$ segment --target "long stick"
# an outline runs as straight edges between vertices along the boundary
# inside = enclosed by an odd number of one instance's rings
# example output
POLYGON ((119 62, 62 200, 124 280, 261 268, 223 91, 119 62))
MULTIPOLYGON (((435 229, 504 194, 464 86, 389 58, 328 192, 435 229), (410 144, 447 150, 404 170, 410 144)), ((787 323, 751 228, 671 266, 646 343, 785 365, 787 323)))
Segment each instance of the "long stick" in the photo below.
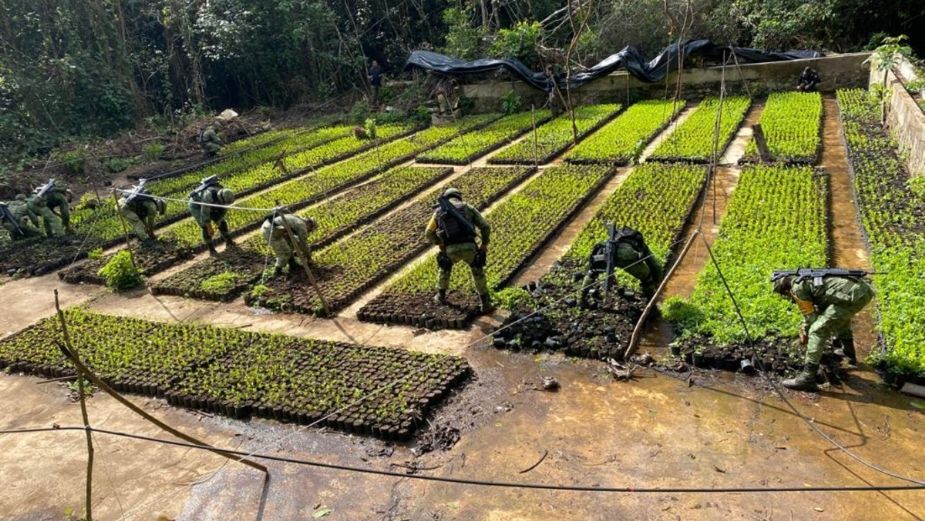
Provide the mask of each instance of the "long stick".
POLYGON ((310 282, 317 294, 322 304, 325 316, 330 316, 330 310, 326 300, 308 264, 309 260, 309 254, 304 250, 304 246, 301 241, 297 241, 286 219, 283 215, 281 220, 289 237, 290 242, 297 253, 303 261, 303 267, 310 282))
POLYGON ((85 365, 64 344, 57 343, 59 348, 76 366, 80 375, 89 380, 101 390, 111 396, 120 403, 150 422, 169 433, 183 440, 200 446, 216 454, 235 461, 239 461, 248 466, 268 474, 268 470, 265 466, 247 459, 242 458, 224 450, 213 447, 164 423, 146 412, 122 396, 97 376, 85 365))
POLYGON ((695 229, 692 234, 681 251, 677 259, 670 269, 665 275, 660 284, 651 298, 636 324, 634 329, 628 346, 624 354, 624 360, 627 360, 635 351, 641 338, 642 329, 646 319, 655 305, 657 298, 660 294, 671 276, 679 266, 696 237, 701 232, 695 229))
POLYGON ((533 148, 534 156, 534 167, 538 166, 538 139, 536 125, 535 108, 535 104, 531 106, 531 110, 533 133, 533 140, 534 144, 533 148))
MULTIPOLYGON (((85 429, 88 455, 87 466, 85 501, 85 513, 87 521, 92 521, 92 487, 94 456, 94 450, 85 397, 85 379, 78 377, 77 382, 79 399, 83 423, 85 429)), ((71 343, 64 314, 60 307, 58 291, 54 289, 55 305, 60 322, 64 344, 73 354, 74 358, 79 358, 77 347, 71 343)))

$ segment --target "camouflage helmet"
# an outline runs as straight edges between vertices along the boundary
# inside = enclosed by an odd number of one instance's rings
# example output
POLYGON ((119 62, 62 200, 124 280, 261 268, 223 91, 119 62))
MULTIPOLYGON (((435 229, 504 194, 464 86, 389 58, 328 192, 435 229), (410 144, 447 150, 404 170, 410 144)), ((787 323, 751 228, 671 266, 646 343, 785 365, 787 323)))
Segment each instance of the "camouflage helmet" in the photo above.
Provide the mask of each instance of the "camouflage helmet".
POLYGON ((448 198, 454 198, 462 200, 462 193, 457 189, 453 187, 449 187, 443 192, 443 197, 448 198))
POLYGON ((220 204, 227 205, 231 205, 235 200, 235 195, 230 189, 224 188, 218 191, 217 198, 220 204))
POLYGON ((773 291, 781 295, 787 295, 790 291, 792 287, 793 281, 795 277, 792 275, 787 275, 789 276, 784 276, 772 281, 773 291))

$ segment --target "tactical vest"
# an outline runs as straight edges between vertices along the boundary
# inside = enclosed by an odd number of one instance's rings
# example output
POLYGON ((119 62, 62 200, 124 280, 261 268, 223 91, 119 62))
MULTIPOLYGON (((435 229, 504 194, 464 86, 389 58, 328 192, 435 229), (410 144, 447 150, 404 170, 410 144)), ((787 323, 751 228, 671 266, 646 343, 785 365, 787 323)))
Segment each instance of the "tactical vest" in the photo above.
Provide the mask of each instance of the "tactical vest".
MULTIPOLYGON (((467 227, 454 215, 445 211, 442 208, 438 208, 436 215, 437 226, 441 233, 442 238, 445 245, 471 243, 475 242, 475 232, 467 227)), ((465 215, 465 205, 456 207, 460 214, 465 215)))

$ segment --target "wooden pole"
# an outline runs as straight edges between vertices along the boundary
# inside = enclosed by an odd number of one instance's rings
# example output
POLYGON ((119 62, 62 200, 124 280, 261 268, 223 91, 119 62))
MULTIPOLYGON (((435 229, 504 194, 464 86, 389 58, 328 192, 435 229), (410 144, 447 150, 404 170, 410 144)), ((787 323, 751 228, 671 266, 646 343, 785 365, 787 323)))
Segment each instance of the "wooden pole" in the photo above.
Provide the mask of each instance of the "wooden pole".
POLYGON ((675 262, 663 278, 659 286, 651 298, 636 324, 634 329, 628 346, 624 354, 624 360, 627 360, 635 351, 641 338, 642 330, 646 319, 654 308, 657 298, 663 290, 667 283, 670 277, 678 267, 688 251, 694 240, 700 232, 698 230, 694 230, 675 262))
MULTIPOLYGON (((94 456, 94 450, 86 402, 85 379, 78 377, 77 381, 79 401, 80 405, 82 418, 85 430, 88 455, 86 477, 85 504, 85 519, 88 521, 93 521, 92 512, 92 487, 94 456)), ((71 342, 64 314, 60 306, 58 291, 54 289, 55 305, 60 323, 64 344, 71 353, 73 353, 74 358, 79 358, 77 347, 71 342)))
POLYGON ((773 159, 768 147, 764 133, 761 124, 757 123, 753 125, 753 137, 761 162, 766 163, 770 163, 773 159))
POLYGON ((290 243, 303 262, 303 267, 310 282, 317 294, 322 304, 325 316, 330 316, 330 309, 324 296, 309 266, 310 253, 305 250, 305 246, 302 242, 297 240, 288 223, 284 215, 281 215, 283 225, 289 237, 290 243))
POLYGON ((534 162, 534 166, 537 167, 538 165, 538 138, 536 125, 535 110, 535 104, 532 104, 531 107, 532 125, 533 133, 533 140, 534 144, 533 148, 534 162))
POLYGON ((183 440, 200 446, 216 454, 241 463, 250 467, 268 474, 268 469, 264 466, 253 461, 211 446, 164 423, 146 412, 119 394, 96 375, 85 365, 80 360, 66 345, 59 342, 57 344, 62 353, 70 359, 78 369, 78 373, 91 382, 101 390, 111 396, 120 403, 150 422, 167 432, 183 440))

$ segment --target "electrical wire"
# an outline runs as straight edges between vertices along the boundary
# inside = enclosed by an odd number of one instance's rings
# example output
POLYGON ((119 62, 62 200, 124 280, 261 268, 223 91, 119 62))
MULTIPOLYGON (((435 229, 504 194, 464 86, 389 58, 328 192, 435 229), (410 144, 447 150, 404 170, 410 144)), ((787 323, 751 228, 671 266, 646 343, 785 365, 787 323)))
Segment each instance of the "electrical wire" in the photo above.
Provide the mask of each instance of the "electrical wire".
POLYGON ((672 493, 681 494, 752 493, 821 492, 871 492, 894 491, 916 491, 925 490, 925 484, 917 485, 819 486, 763 487, 638 487, 632 486, 610 487, 498 481, 469 478, 457 478, 417 474, 413 474, 322 462, 311 460, 258 453, 247 453, 243 451, 157 438, 112 430, 78 426, 58 426, 53 427, 0 430, 0 435, 76 431, 90 430, 91 432, 155 443, 201 450, 218 451, 228 454, 241 455, 272 461, 354 473, 374 475, 404 479, 486 487, 543 490, 566 492, 627 493, 661 494, 672 493))

